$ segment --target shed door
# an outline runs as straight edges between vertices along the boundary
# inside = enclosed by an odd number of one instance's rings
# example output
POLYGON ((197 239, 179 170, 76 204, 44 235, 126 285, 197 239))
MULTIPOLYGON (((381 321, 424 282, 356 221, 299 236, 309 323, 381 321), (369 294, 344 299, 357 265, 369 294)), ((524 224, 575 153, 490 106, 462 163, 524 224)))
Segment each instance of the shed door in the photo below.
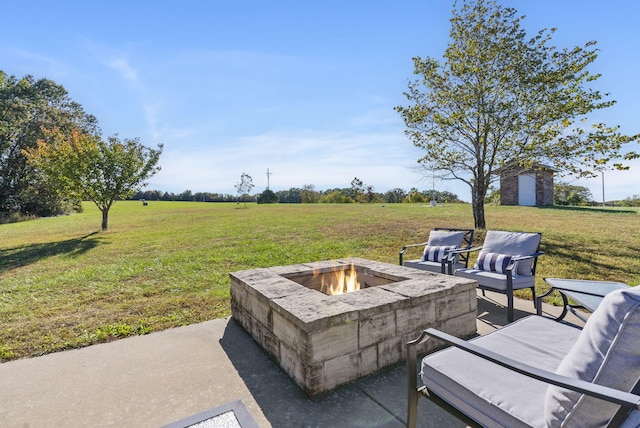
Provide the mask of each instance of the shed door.
POLYGON ((523 206, 536 206, 536 179, 535 174, 526 174, 518 176, 518 205, 523 206))

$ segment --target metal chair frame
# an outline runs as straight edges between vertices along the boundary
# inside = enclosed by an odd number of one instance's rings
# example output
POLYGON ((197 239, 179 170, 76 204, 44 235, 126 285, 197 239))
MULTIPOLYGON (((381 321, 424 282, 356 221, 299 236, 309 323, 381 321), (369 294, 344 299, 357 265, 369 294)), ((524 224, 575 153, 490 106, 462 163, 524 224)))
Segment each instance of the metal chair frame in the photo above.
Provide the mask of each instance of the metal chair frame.
MULTIPOLYGON (((429 338, 436 338, 443 342, 513 371, 549 384, 572 390, 620 405, 620 409, 609 423, 609 427, 619 426, 626 418, 631 410, 640 409, 640 382, 637 383, 631 392, 622 391, 577 379, 569 378, 522 363, 435 329, 430 328, 423 331, 418 338, 406 344, 407 356, 406 362, 408 386, 408 400, 407 427, 415 428, 417 421, 417 406, 419 397, 423 396, 431 401, 469 426, 476 427, 482 426, 479 422, 474 420, 429 390, 427 386, 417 386, 417 345, 429 338)), ((486 406, 493 406, 491 402, 486 406)))
MULTIPOLYGON (((491 291, 507 295, 507 308, 508 322, 514 322, 514 309, 513 280, 514 274, 513 270, 517 268, 518 262, 523 260, 532 259, 531 276, 535 277, 537 265, 538 257, 544 254, 544 252, 539 251, 541 240, 541 233, 537 232, 540 237, 540 242, 535 253, 512 258, 511 261, 505 270, 507 286, 505 290, 500 290, 492 287, 488 287, 478 284, 478 287, 485 296, 485 290, 491 291)), ((472 248, 455 250, 448 252, 447 271, 452 272, 452 267, 456 253, 462 258, 462 254, 466 254, 468 259, 469 253, 481 250, 482 246, 472 248)), ((532 293, 532 297, 534 308, 537 308, 537 303, 535 286, 530 287, 532 293)))
MULTIPOLYGON (((438 231, 465 232, 463 239, 463 247, 460 249, 468 249, 472 247, 475 229, 453 228, 438 227, 433 230, 438 231)), ((423 242, 423 243, 404 245, 399 253, 399 265, 403 265, 404 254, 409 248, 420 247, 424 248, 428 242, 423 242)), ((459 259, 464 263, 465 267, 468 267, 468 253, 460 254, 459 259)), ((441 272, 445 274, 448 261, 447 257, 445 256, 442 261, 442 265, 441 272)))

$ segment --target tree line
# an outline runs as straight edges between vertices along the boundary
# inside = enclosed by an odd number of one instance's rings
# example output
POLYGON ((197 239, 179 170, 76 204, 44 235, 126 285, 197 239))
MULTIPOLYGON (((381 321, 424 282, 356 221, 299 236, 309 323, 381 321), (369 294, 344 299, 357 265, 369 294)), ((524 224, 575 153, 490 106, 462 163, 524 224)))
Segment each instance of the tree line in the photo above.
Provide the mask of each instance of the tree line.
MULTIPOLYGON (((389 203, 427 203, 433 200, 439 203, 463 203, 456 194, 447 191, 425 190, 420 190, 413 188, 408 191, 400 188, 395 188, 383 193, 376 192, 372 190, 361 194, 354 194, 352 188, 334 188, 323 190, 315 190, 314 185, 306 185, 301 188, 293 187, 287 190, 281 190, 277 191, 267 190, 255 195, 244 195, 247 202, 266 203, 389 203)), ((157 201, 228 202, 236 202, 244 200, 237 195, 209 192, 193 192, 189 190, 179 193, 175 193, 157 190, 139 190, 129 199, 134 200, 157 201)))

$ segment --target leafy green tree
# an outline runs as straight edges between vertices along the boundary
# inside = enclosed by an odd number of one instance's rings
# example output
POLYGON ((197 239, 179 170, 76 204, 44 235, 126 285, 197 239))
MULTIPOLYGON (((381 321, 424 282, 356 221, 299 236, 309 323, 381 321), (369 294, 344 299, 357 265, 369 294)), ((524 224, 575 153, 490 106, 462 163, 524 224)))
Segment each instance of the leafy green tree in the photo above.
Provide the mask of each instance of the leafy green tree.
POLYGON ((446 191, 442 191, 444 192, 438 192, 438 202, 447 203, 461 203, 464 202, 460 200, 457 194, 453 194, 453 193, 446 191))
POLYGON ((352 203, 355 201, 351 197, 340 190, 334 190, 329 193, 323 196, 319 199, 319 203, 352 203))
POLYGON ((312 184, 305 184, 301 192, 301 199, 302 203, 317 203, 322 195, 317 191, 315 190, 315 186, 312 184))
POLYGON ((98 135, 99 131, 96 118, 84 112, 80 104, 72 101, 63 87, 48 79, 35 80, 32 76, 17 78, 0 71, 0 215, 15 212, 39 216, 57 215, 66 212, 78 202, 67 199, 37 170, 28 163, 23 151, 37 147, 37 141, 44 138, 43 129, 57 128, 59 132, 67 136, 75 129, 90 135, 98 135))
POLYGON ((236 188, 239 200, 242 199, 246 208, 246 200, 254 186, 253 182, 252 177, 245 173, 242 173, 240 181, 233 186, 236 188))
POLYGON ((110 137, 106 143, 94 135, 85 134, 73 131, 69 138, 58 129, 45 132, 46 140, 39 140, 36 148, 22 150, 28 162, 52 182, 61 193, 74 197, 94 202, 102 214, 102 230, 107 231, 109 210, 117 199, 127 199, 137 190, 145 185, 145 181, 161 168, 157 166, 162 150, 161 144, 157 150, 141 145, 137 139, 120 140, 117 136, 110 137))
POLYGON ((384 201, 383 199, 383 195, 379 193, 375 192, 374 187, 371 185, 366 185, 363 197, 364 202, 369 203, 380 203, 384 201))
POLYGON ((588 188, 584 186, 571 185, 566 183, 559 182, 555 183, 553 192, 554 196, 554 205, 589 205, 593 200, 592 194, 588 188))
POLYGON ((282 203, 302 203, 302 190, 299 188, 291 188, 288 190, 284 190, 276 192, 277 202, 282 203))
POLYGON ((181 201, 193 201, 196 199, 195 198, 191 190, 185 190, 185 191, 176 196, 176 200, 181 201))
POLYGON ((412 190, 403 201, 405 203, 422 203, 426 202, 424 197, 420 192, 416 190, 412 190))
POLYGON ((618 162, 626 156, 621 153, 623 145, 640 137, 620 135, 618 128, 596 123, 589 130, 583 123, 591 112, 612 106, 615 102, 604 99, 609 96, 587 86, 600 77, 589 72, 588 68, 597 58, 596 42, 588 42, 582 47, 560 50, 551 45, 551 37, 556 29, 542 30, 533 37, 528 38, 515 9, 503 7, 492 0, 463 0, 454 6, 450 32, 451 41, 445 51, 442 64, 434 58, 414 58, 415 74, 421 77, 409 83, 406 96, 411 105, 396 107, 407 127, 406 133, 414 145, 425 150, 419 163, 445 173, 449 179, 458 179, 470 185, 475 228, 486 228, 484 208, 485 197, 498 168, 530 168, 538 164, 552 165, 558 170, 591 177, 606 164, 613 163, 614 168, 626 168, 618 162))
POLYGON ((274 192, 269 189, 265 189, 261 194, 257 196, 257 203, 260 204, 271 204, 278 203, 278 197, 274 192))
POLYGON ((640 207, 640 195, 634 195, 626 198, 621 201, 620 202, 620 206, 625 207, 640 207))
POLYGON ((407 195, 406 191, 403 189, 399 188, 395 188, 393 189, 388 191, 384 194, 383 199, 385 203, 401 203, 403 200, 407 195))
POLYGON ((486 198, 485 199, 485 204, 494 205, 500 205, 501 191, 499 188, 495 188, 491 185, 488 189, 486 198))
POLYGON ((439 191, 431 189, 432 190, 427 190, 420 192, 425 202, 430 201, 435 201, 438 203, 457 203, 461 202, 457 195, 447 191, 439 191))

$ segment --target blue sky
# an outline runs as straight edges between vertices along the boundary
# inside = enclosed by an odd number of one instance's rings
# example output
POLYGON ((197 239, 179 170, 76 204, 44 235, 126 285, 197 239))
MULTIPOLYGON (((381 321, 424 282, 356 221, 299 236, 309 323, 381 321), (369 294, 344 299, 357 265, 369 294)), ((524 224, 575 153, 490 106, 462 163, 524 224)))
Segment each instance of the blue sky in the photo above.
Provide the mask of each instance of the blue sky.
MULTIPOLYGON (((412 56, 441 58, 448 41, 452 2, 447 0, 359 1, 163 1, 53 2, 37 0, 26 3, 12 2, 3 5, 3 22, 0 28, 0 70, 18 76, 46 77, 64 86, 72 98, 98 118, 104 136, 137 137, 148 147, 163 143, 162 171, 151 179, 148 188, 178 193, 187 190, 236 194, 233 186, 244 172, 252 176, 256 193, 267 188, 267 168, 271 171, 270 188, 276 191, 312 184, 319 190, 348 186, 355 176, 381 193, 396 187, 430 189, 434 182, 415 171, 420 153, 404 135, 404 123, 393 108, 406 103, 403 93, 413 75, 412 56)), ((589 40, 597 40, 600 53, 592 71, 604 74, 596 86, 619 103, 606 111, 591 114, 591 120, 621 125, 622 133, 639 133, 640 89, 638 83, 640 32, 635 22, 640 14, 640 3, 634 0, 599 1, 591 0, 505 0, 501 3, 511 6, 527 17, 523 23, 531 35, 543 28, 558 27, 553 43, 560 48, 582 45, 589 40)), ((634 162, 630 171, 605 173, 605 199, 618 199, 640 193, 640 162, 634 162)), ((464 200, 470 201, 469 187, 457 181, 435 181, 435 188, 458 194, 464 200)), ((595 200, 602 200, 602 179, 580 180, 570 177, 560 179, 590 188, 595 200)))

